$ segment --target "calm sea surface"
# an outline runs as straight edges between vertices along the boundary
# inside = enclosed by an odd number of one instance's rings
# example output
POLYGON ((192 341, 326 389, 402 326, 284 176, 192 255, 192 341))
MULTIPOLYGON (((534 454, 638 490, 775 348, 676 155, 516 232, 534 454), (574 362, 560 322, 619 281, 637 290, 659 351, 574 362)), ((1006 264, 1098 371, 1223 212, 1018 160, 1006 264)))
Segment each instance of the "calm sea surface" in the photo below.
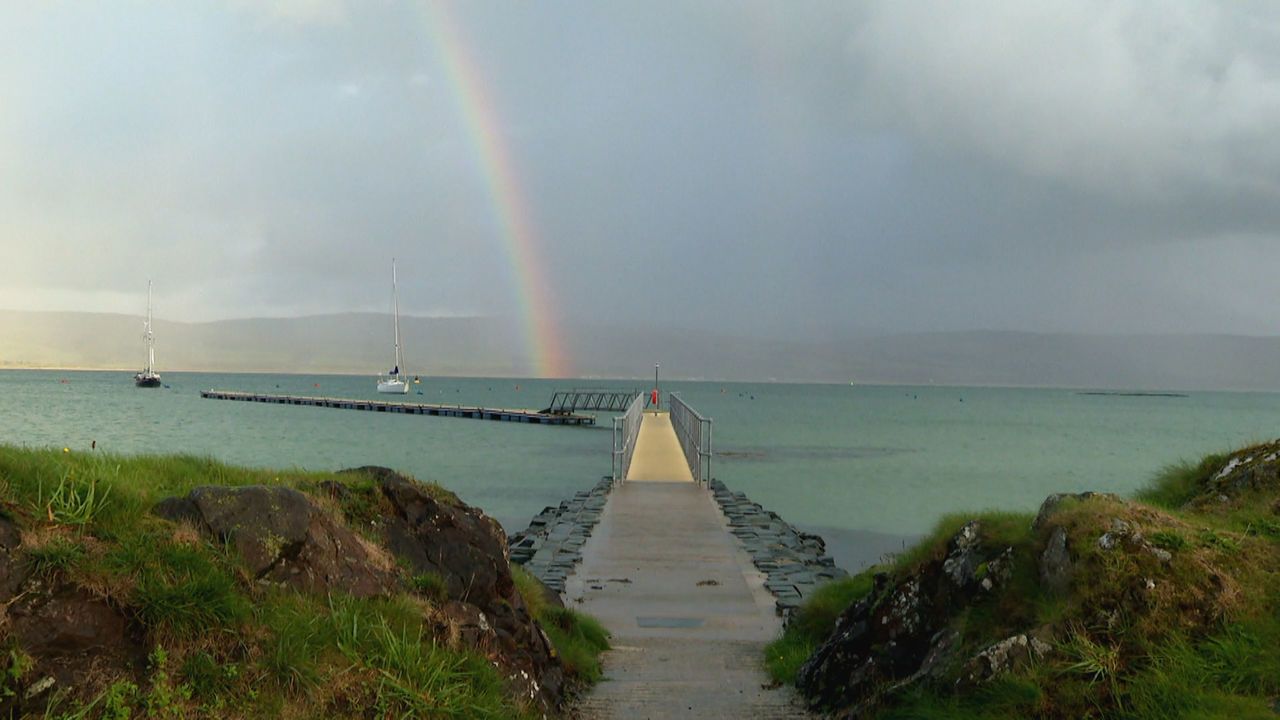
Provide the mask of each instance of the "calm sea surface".
MULTIPOLYGON (((1087 396, 1068 390, 808 385, 678 382, 664 384, 715 421, 715 476, 793 523, 823 533, 841 564, 853 569, 925 531, 944 513, 981 508, 1034 509, 1048 492, 1094 490, 1128 493, 1143 485, 1160 466, 1280 434, 1280 394, 1195 392, 1180 398, 1087 396)), ((166 389, 136 390, 129 372, 0 371, 0 443, 88 449, 92 440, 109 451, 207 454, 232 463, 281 468, 336 469, 366 464, 388 465, 444 484, 515 531, 542 508, 594 483, 610 471, 611 423, 606 412, 596 428, 545 427, 507 423, 203 400, 197 391, 209 388, 348 397, 377 398, 372 377, 165 373, 166 389)), ((644 389, 647 383, 492 379, 426 378, 406 400, 533 408, 545 407, 554 390, 580 386, 644 389)))

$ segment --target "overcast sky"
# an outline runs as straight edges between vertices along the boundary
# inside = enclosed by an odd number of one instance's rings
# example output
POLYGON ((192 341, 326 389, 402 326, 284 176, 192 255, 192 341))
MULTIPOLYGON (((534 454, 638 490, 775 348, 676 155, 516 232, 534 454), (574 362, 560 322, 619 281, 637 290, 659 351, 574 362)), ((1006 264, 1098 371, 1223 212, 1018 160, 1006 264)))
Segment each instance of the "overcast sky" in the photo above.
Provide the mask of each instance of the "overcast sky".
POLYGON ((421 315, 517 315, 522 302, 485 168, 440 40, 451 39, 469 56, 492 109, 493 142, 509 154, 557 315, 569 321, 676 326, 785 337, 884 331, 1003 329, 1056 331, 1280 333, 1280 4, 1269 2, 712 2, 459 2, 446 9, 406 3, 294 0, 245 2, 2 3, 0 11, 0 308, 141 312, 147 277, 156 279, 158 315, 179 321, 387 309, 389 257, 400 257, 402 310, 421 315))

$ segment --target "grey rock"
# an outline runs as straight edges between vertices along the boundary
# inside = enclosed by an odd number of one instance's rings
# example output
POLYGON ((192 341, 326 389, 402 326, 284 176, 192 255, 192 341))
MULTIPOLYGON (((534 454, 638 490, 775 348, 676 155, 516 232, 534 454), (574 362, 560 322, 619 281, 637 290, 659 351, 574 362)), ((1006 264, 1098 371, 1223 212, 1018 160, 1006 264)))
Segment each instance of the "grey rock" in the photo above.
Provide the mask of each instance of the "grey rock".
POLYGON ((337 522, 301 492, 285 487, 252 486, 242 487, 201 486, 193 489, 185 498, 167 498, 153 507, 153 513, 169 520, 188 522, 221 541, 230 543, 256 578, 316 591, 340 589, 359 597, 388 594, 397 583, 395 572, 377 560, 367 545, 345 526, 337 522))
POLYGON ((989 592, 1004 586, 1013 575, 1013 547, 1008 547, 1000 555, 987 562, 987 570, 984 576, 979 580, 979 587, 984 591, 989 592))
POLYGON ((1093 498, 1103 498, 1112 500, 1121 501, 1120 497, 1111 493, 1098 493, 1090 491, 1079 493, 1055 493, 1048 496, 1042 503, 1032 525, 1032 529, 1037 531, 1041 529, 1052 515, 1058 511, 1065 500, 1087 500, 1093 498))
POLYGON ((1018 634, 997 642, 975 655, 965 666, 957 682, 958 687, 970 687, 980 684, 1005 673, 1022 668, 1042 658, 1051 651, 1051 647, 1046 643, 1033 636, 1018 634))
POLYGON ((1066 529, 1056 526, 1051 533, 1045 549, 1040 556, 1039 565, 1039 576, 1042 586, 1054 593, 1062 595, 1070 588, 1073 572, 1073 565, 1068 546, 1066 529))
POLYGON ((952 538, 949 544, 949 553, 943 564, 943 572, 959 587, 964 587, 973 582, 978 563, 974 550, 978 546, 980 531, 980 523, 976 521, 970 521, 952 538))

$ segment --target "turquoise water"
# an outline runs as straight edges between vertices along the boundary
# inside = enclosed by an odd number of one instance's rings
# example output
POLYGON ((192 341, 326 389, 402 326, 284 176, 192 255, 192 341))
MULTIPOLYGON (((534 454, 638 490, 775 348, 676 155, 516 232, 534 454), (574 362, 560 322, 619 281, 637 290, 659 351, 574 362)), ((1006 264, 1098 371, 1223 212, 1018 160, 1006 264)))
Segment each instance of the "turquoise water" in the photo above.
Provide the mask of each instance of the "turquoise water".
MULTIPOLYGON (((857 566, 906 537, 923 533, 945 512, 994 507, 1032 510, 1049 492, 1091 490, 1130 493, 1165 464, 1280 434, 1280 394, 1192 392, 1185 398, 1085 396, 1069 390, 700 383, 664 383, 715 421, 715 476, 798 525, 823 532, 845 566, 857 566)), ((597 428, 556 427, 204 400, 197 391, 210 388, 350 397, 377 397, 372 377, 165 373, 169 389, 139 390, 123 372, 0 371, 0 442, 88 449, 92 440, 110 451, 204 453, 233 463, 284 468, 333 469, 365 464, 389 465, 446 485, 515 530, 542 508, 592 484, 610 471, 611 422, 604 413, 597 428)), ((573 387, 574 381, 428 378, 408 400, 535 408, 545 406, 554 390, 573 387)), ((577 386, 643 388, 644 383, 581 381, 577 386)))

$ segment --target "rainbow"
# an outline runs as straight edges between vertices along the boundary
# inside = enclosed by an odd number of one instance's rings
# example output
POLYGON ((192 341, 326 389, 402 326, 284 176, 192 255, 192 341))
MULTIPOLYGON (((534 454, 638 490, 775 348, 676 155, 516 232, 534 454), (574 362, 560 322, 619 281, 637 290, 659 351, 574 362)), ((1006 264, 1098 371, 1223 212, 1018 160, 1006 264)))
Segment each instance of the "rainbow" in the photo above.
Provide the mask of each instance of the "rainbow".
POLYGON ((468 136, 477 158, 499 226, 499 233, 511 267, 524 342, 536 377, 568 377, 573 374, 557 319, 554 294, 541 263, 539 240, 529 204, 522 189, 515 161, 501 134, 498 109, 478 67, 469 53, 459 24, 454 20, 449 1, 425 0, 419 6, 423 8, 425 26, 441 62, 468 136))

